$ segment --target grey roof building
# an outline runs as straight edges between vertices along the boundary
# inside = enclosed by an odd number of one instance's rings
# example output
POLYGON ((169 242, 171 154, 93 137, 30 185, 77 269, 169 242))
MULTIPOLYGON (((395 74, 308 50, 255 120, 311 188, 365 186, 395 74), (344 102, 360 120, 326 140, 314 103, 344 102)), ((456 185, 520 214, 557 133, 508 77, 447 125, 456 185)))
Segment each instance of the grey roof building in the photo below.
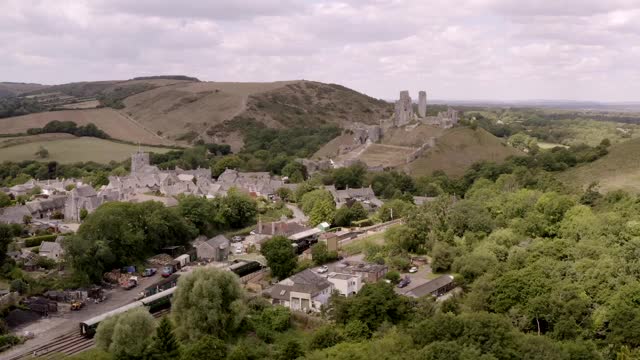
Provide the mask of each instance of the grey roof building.
POLYGON ((422 297, 429 295, 434 296, 439 296, 443 295, 455 287, 454 277, 450 275, 443 275, 439 277, 415 288, 405 294, 405 295, 417 298, 422 297))
POLYGON ((197 245, 196 247, 197 257, 200 259, 205 259, 213 261, 223 261, 227 260, 229 252, 230 245, 230 241, 223 235, 218 235, 197 245))

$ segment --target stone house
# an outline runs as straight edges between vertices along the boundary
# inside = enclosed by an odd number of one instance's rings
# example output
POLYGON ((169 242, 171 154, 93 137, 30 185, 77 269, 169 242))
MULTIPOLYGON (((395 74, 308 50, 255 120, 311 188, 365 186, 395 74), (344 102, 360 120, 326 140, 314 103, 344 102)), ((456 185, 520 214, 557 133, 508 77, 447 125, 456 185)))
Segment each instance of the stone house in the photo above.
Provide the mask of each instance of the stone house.
POLYGON ((59 243, 55 242, 42 242, 39 249, 39 255, 55 261, 59 261, 62 259, 64 252, 62 247, 59 243))
POLYGON ((64 216, 66 221, 80 221, 80 213, 82 209, 86 209, 88 213, 91 213, 97 209, 102 203, 103 199, 99 197, 93 187, 87 185, 80 186, 72 190, 67 197, 64 209, 64 216))
POLYGON ((67 200, 67 195, 53 195, 47 198, 31 201, 26 203, 26 205, 29 210, 33 219, 42 219, 49 218, 56 212, 64 213, 65 208, 65 204, 67 200))
POLYGON ((284 280, 275 285, 270 289, 266 290, 264 294, 271 299, 273 304, 278 304, 289 308, 293 310, 308 312, 320 312, 322 306, 327 304, 333 290, 333 284, 326 279, 319 276, 309 269, 307 269, 284 280))
POLYGON ((371 187, 371 186, 364 188, 347 188, 343 190, 338 190, 332 185, 328 186, 324 188, 331 193, 336 204, 336 208, 340 208, 352 202, 356 201, 362 203, 365 208, 374 208, 382 206, 383 202, 377 198, 371 187))
POLYGON ((350 274, 360 276, 365 283, 374 283, 383 279, 388 271, 388 267, 385 265, 368 263, 354 262, 355 263, 343 264, 340 265, 341 269, 337 270, 343 273, 350 274))
POLYGON ((219 262, 227 260, 229 253, 230 245, 230 241, 223 235, 218 235, 197 245, 196 246, 197 258, 202 259, 219 262))

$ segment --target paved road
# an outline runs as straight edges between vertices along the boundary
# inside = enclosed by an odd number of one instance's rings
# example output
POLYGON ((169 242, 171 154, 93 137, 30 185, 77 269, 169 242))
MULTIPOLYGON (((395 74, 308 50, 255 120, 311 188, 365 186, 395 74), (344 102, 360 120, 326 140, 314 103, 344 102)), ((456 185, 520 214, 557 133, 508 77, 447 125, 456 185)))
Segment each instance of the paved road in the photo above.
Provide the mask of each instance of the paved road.
POLYGON ((294 220, 301 223, 307 223, 308 221, 308 217, 303 213, 301 209, 299 209, 296 205, 292 204, 286 204, 287 208, 288 208, 293 211, 294 220))

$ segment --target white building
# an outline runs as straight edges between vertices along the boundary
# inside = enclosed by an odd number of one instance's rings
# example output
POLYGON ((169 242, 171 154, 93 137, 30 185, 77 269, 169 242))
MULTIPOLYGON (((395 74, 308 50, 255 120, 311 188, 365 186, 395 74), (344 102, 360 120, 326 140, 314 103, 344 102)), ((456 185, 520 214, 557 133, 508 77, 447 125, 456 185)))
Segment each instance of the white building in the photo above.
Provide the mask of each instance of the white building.
POLYGON ((358 293, 362 287, 363 283, 361 277, 357 275, 338 273, 332 272, 328 274, 327 279, 340 294, 347 297, 352 296, 358 293))

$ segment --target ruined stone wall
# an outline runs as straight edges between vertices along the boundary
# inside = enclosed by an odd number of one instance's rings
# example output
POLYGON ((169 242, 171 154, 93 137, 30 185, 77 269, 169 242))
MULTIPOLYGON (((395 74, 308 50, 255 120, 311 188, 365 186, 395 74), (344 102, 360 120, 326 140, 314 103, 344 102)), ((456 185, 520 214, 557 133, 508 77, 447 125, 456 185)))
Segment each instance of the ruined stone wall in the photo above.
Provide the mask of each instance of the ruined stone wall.
POLYGON ((407 156, 404 163, 408 164, 414 161, 418 158, 422 156, 426 151, 434 147, 435 145, 435 137, 431 137, 431 138, 412 153, 407 156))

